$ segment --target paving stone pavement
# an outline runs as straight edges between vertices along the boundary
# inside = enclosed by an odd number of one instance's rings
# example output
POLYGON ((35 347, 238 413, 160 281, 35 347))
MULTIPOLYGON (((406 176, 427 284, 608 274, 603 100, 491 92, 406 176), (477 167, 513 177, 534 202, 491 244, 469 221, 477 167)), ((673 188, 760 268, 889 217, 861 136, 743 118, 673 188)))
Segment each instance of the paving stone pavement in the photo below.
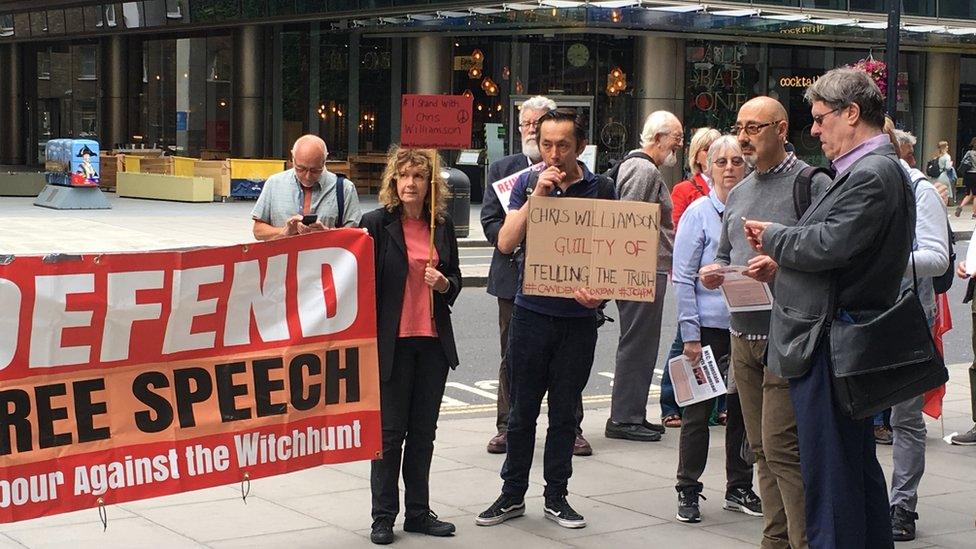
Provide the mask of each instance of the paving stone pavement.
MULTIPOLYGON (((723 428, 713 428, 705 483, 704 522, 694 526, 675 521, 676 495, 673 487, 677 461, 678 432, 671 429, 660 443, 641 443, 606 439, 601 435, 608 409, 587 410, 583 428, 596 451, 592 457, 574 458, 574 475, 570 482, 570 502, 588 518, 586 529, 565 530, 542 518, 542 440, 538 442, 525 516, 492 528, 476 527, 473 517, 494 500, 500 489, 499 469, 504 457, 486 454, 485 444, 494 431, 494 417, 445 418, 440 421, 431 476, 432 508, 442 518, 457 523, 457 535, 449 540, 404 533, 397 524, 395 548, 515 547, 532 549, 572 547, 610 549, 648 546, 714 549, 758 546, 762 520, 723 510, 724 482, 723 428)), ((103 532, 96 508, 0 526, 0 549, 70 546, 74 549, 124 547, 255 547, 369 547, 369 463, 361 462, 316 468, 251 482, 250 495, 242 502, 240 485, 225 486, 107 507, 108 528, 103 532)), ((0 198, 0 253, 107 251, 230 244, 250 239, 250 203, 180 204, 112 198, 112 211, 58 212, 32 207, 30 199, 0 198)), ((941 441, 942 435, 971 428, 967 364, 952 365, 943 421, 928 421, 927 471, 920 486, 918 539, 897 548, 971 548, 976 546, 976 448, 950 446, 941 441)), ((877 450, 887 474, 891 469, 891 447, 877 450)), ((538 422, 540 438, 545 431, 545 417, 538 422)), ((658 409, 654 400, 648 410, 658 409)))

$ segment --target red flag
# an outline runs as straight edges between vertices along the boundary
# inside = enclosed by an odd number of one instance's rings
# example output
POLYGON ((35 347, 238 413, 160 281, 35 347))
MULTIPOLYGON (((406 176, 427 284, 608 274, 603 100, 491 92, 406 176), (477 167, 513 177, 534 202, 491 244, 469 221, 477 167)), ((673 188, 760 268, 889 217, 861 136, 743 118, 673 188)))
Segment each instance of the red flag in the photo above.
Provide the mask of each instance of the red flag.
MULTIPOLYGON (((938 351, 944 356, 942 336, 947 332, 952 329, 952 320, 947 295, 946 293, 936 294, 936 303, 937 307, 935 323, 933 327, 933 335, 938 351)), ((924 401, 922 411, 927 415, 933 418, 938 419, 942 414, 942 404, 944 396, 946 392, 944 385, 926 392, 924 396, 924 401)))

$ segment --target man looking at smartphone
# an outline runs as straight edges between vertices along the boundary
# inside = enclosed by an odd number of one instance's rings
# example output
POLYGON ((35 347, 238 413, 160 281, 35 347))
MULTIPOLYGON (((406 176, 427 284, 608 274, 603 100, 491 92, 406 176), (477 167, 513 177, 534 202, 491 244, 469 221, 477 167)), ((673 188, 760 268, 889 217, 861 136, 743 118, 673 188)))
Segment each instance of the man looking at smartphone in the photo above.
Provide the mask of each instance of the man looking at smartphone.
POLYGON ((252 211, 254 237, 258 240, 269 240, 331 228, 358 226, 362 215, 354 183, 343 176, 334 174, 324 168, 328 152, 325 142, 316 135, 304 135, 296 140, 291 150, 293 168, 274 175, 267 179, 252 211))

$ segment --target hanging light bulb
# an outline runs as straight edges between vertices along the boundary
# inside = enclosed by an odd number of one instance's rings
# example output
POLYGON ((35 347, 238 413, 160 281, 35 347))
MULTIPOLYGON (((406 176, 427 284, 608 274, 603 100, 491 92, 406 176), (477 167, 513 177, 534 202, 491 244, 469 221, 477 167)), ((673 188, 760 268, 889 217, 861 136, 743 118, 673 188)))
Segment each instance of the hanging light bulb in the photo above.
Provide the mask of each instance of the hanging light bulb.
POLYGON ((470 79, 477 79, 481 77, 482 73, 481 69, 476 67, 472 67, 468 72, 468 75, 470 79))

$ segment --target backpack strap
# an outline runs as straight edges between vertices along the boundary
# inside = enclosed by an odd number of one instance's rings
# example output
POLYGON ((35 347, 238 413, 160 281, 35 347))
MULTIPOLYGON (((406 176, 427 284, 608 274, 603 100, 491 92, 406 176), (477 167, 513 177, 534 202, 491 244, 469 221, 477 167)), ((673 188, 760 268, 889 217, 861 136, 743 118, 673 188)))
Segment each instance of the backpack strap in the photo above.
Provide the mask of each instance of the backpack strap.
POLYGON ((597 199, 613 200, 617 200, 616 186, 614 180, 604 175, 596 175, 597 179, 597 199))
POLYGON ((344 186, 346 179, 342 174, 337 174, 336 187, 335 194, 336 192, 337 210, 337 219, 335 227, 340 229, 344 224, 344 186))
POLYGON ((652 163, 653 165, 653 160, 650 156, 643 152, 638 150, 629 153, 622 158, 611 167, 608 171, 603 174, 613 181, 616 181, 620 168, 625 161, 634 158, 641 158, 652 163))
POLYGON ((798 173, 794 181, 793 190, 793 201, 794 209, 797 219, 800 219, 807 210, 812 205, 812 186, 813 180, 818 173, 822 173, 833 179, 833 175, 830 170, 824 168, 812 166, 807 166, 798 173))

